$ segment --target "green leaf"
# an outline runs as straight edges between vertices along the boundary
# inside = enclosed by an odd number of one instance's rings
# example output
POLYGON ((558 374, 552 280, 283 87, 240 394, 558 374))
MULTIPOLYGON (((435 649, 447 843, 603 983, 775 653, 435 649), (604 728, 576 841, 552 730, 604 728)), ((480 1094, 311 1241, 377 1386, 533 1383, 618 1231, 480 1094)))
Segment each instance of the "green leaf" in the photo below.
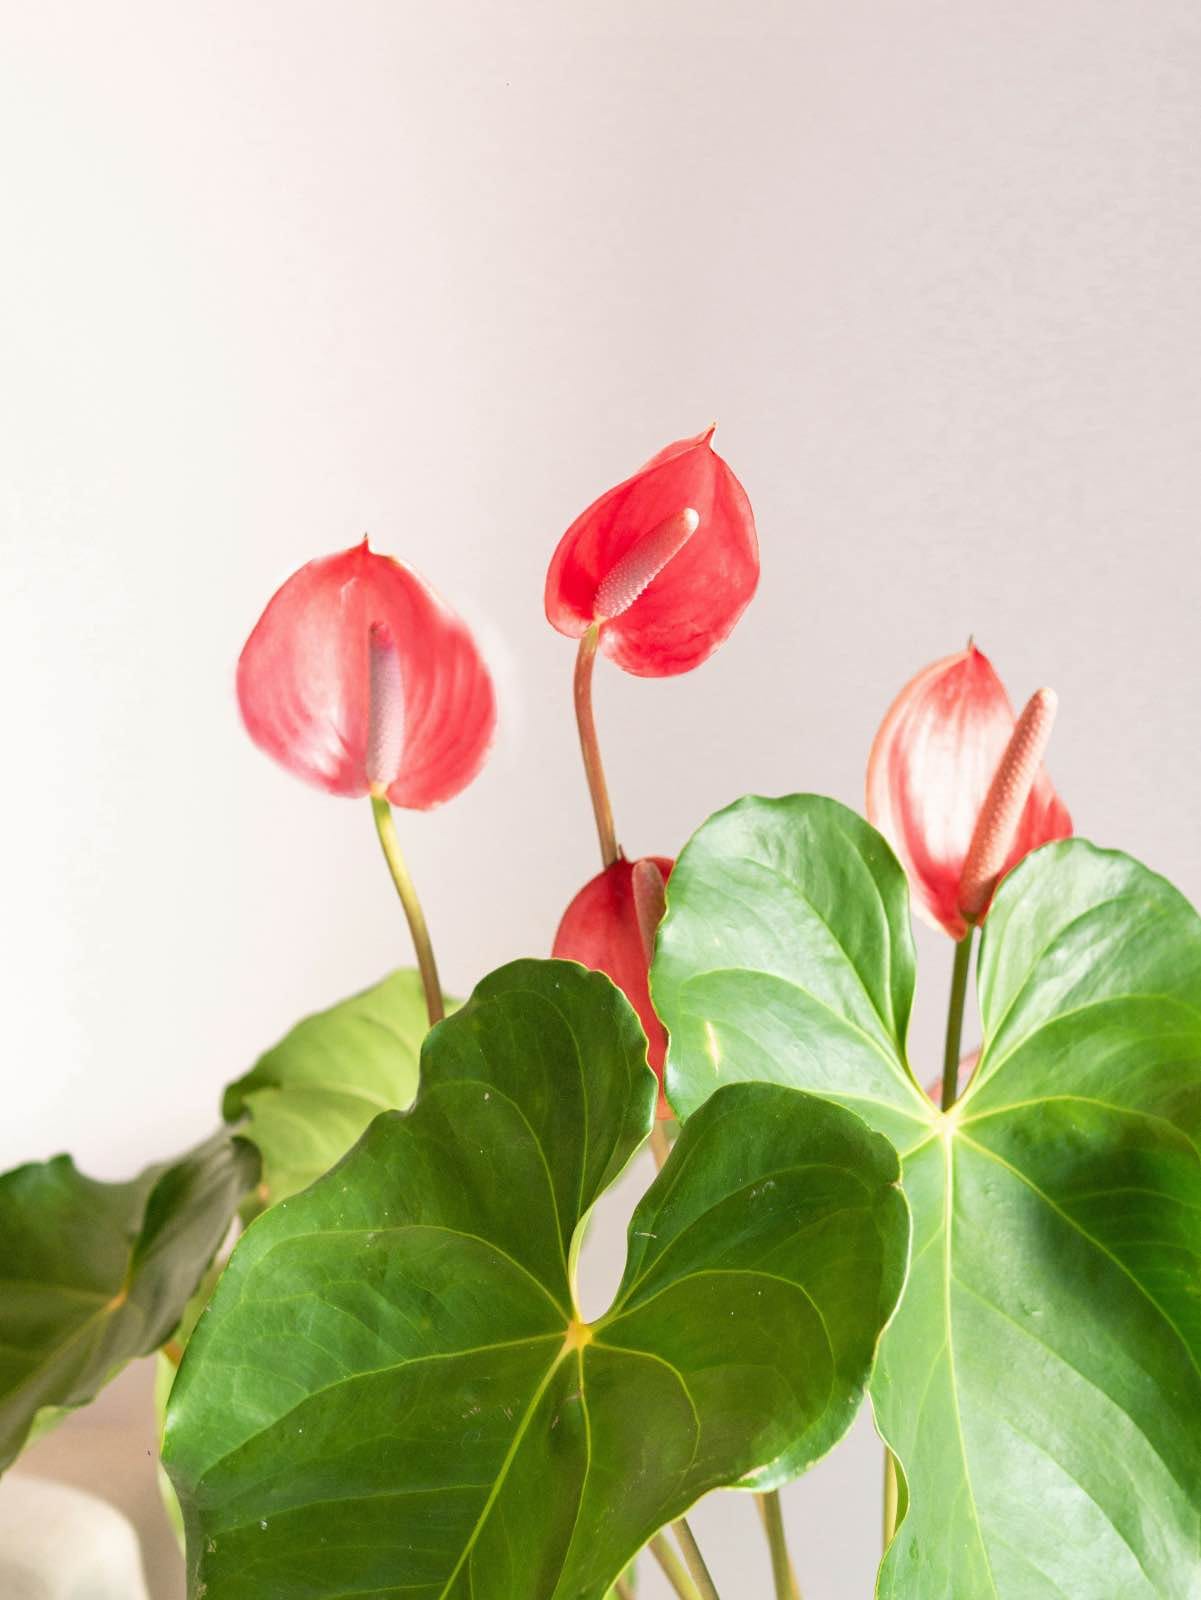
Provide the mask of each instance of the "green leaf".
POLYGON ((670 919, 661 930, 653 975, 656 1006, 671 1028, 670 1101, 679 1116, 687 1116, 722 1082, 742 1080, 800 1084, 853 1108, 902 1150, 926 1135, 930 1104, 903 1064, 896 1041, 904 1038, 910 1010, 915 966, 903 877, 888 846, 869 825, 836 802, 807 796, 798 800, 744 800, 718 814, 698 831, 679 860, 685 871, 669 896, 670 919))
POLYGON ((378 1111, 408 1107, 417 1091, 420 1045, 429 1029, 421 979, 415 971, 401 970, 361 993, 301 1021, 245 1075, 226 1089, 222 1113, 231 1124, 246 1120, 239 1130, 262 1151, 264 1199, 271 1204, 301 1189, 330 1168, 351 1147, 378 1111))
POLYGON ((910 1507, 881 1570, 878 1593, 893 1600, 1004 1596, 1023 1600, 1196 1599, 1201 1562, 1201 1061, 1201 919, 1172 887, 1129 858, 1073 839, 1035 852, 1004 881, 986 923, 979 968, 985 1048, 974 1082, 946 1118, 916 1091, 903 1046, 913 976, 903 872, 865 823, 826 799, 745 800, 704 825, 674 869, 653 977, 655 1000, 671 1033, 667 1083, 674 1104, 691 1111, 721 1082, 765 1076, 840 1098, 898 1141, 914 1223, 913 1260, 903 1302, 884 1339, 872 1390, 878 1424, 906 1471, 910 1507))
POLYGON ((421 1093, 411 1113, 380 1115, 345 1161, 307 1191, 271 1209, 249 1228, 192 1339, 170 1402, 165 1455, 187 1519, 191 1594, 234 1600, 404 1595, 479 1600, 599 1600, 650 1535, 714 1486, 784 1480, 826 1451, 849 1425, 903 1277, 909 1230, 894 1151, 857 1117, 792 1090, 748 1084, 722 1092, 692 1121, 632 1218, 626 1272, 612 1308, 592 1326, 578 1319, 573 1271, 584 1218, 650 1132, 657 1093, 636 1015, 608 979, 569 963, 524 961, 487 977, 461 1012, 432 1031, 423 1052, 421 1093))
POLYGON ((251 1146, 223 1131, 174 1164, 153 1166, 128 1183, 105 1183, 82 1176, 67 1155, 21 1167, 0 1176, 0 1469, 14 1460, 42 1408, 84 1405, 128 1360, 151 1353, 168 1338, 229 1227, 241 1197, 257 1180, 258 1158, 251 1146))

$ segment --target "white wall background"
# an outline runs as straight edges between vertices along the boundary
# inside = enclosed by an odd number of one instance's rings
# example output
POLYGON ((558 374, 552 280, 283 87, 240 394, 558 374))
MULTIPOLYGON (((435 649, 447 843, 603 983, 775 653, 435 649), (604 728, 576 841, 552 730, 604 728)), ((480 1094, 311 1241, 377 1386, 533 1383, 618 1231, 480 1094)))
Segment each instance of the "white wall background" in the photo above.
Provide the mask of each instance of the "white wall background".
MULTIPOLYGON (((694 0, 154 4, 0 0, 0 525, 2 1164, 70 1148, 97 1175, 122 1175, 206 1131, 223 1085, 298 1016, 376 978, 406 951, 365 808, 304 789, 249 746, 233 706, 232 669, 243 638, 278 581, 303 561, 372 533, 477 619, 504 686, 504 733, 492 765, 460 801, 402 825, 449 983, 461 990, 505 958, 546 951, 565 899, 593 869, 594 844, 569 713, 572 649, 541 618, 543 570, 560 531, 585 502, 664 443, 719 418, 718 446, 743 478, 759 516, 764 586, 728 647, 691 678, 644 683, 602 668, 597 699, 621 834, 630 850, 672 852, 708 813, 740 792, 814 788, 858 804, 867 747, 885 705, 911 671, 976 634, 1019 700, 1046 681, 1062 696, 1049 766, 1085 835, 1132 850, 1201 898, 1201 714, 1197 536, 1201 501, 1201 12, 1188 0, 763 0, 737 6, 694 0)), ((818 1597, 867 1593, 877 1531, 877 1451, 867 1429, 789 1499, 803 1578, 818 1597)), ((752 1523, 741 1500, 699 1521, 733 1592, 767 1579, 725 1536, 752 1523)), ((915 1045, 933 1063, 950 953, 928 936, 915 1045)))

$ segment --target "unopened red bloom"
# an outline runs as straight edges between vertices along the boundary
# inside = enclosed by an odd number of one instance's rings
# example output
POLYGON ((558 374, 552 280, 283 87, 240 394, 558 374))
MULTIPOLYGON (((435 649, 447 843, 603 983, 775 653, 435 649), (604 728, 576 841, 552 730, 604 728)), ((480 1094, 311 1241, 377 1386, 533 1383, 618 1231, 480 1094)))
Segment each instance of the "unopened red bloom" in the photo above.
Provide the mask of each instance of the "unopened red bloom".
POLYGON ((576 519, 558 544, 547 575, 545 609, 552 626, 570 637, 581 637, 594 623, 600 628, 600 648, 625 670, 640 676, 666 676, 688 671, 703 662, 727 637, 754 593, 760 570, 754 519, 744 490, 726 463, 712 450, 712 430, 666 447, 633 476, 606 492, 576 519))
POLYGON ((495 730, 496 708, 491 677, 466 626, 414 571, 393 559, 371 552, 365 540, 355 548, 310 562, 288 579, 273 597, 242 650, 236 685, 243 719, 254 741, 291 771, 334 794, 349 796, 379 793, 401 807, 426 810, 457 794, 480 770, 495 730))
POLYGON ((929 665, 902 690, 887 714, 872 746, 867 773, 867 816, 892 844, 908 874, 918 912, 958 940, 986 914, 994 883, 1035 847, 1072 834, 1071 818, 1040 762, 1055 698, 1042 690, 1030 701, 1019 728, 1003 684, 984 654, 971 643, 967 650, 929 665), (1021 786, 1014 805, 1014 780, 1021 786))
POLYGON ((660 1083, 658 1115, 665 1118, 671 1114, 662 1087, 667 1035, 651 1003, 648 974, 654 951, 654 938, 664 910, 664 886, 674 863, 669 858, 647 857, 634 862, 621 858, 588 882, 571 901, 557 931, 552 952, 553 957, 575 961, 606 974, 625 994, 637 1013, 648 1039, 648 1059, 660 1083))

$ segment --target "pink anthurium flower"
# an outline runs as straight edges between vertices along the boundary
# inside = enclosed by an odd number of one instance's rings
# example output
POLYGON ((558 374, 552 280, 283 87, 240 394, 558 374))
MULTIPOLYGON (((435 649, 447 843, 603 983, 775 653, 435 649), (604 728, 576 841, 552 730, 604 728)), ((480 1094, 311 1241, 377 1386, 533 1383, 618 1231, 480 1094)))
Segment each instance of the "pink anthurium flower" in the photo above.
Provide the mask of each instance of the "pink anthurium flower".
POLYGON ((666 1118, 672 1115, 662 1088, 667 1035, 652 1005, 649 990, 649 972, 657 929, 664 912, 664 888, 674 863, 668 858, 646 857, 632 863, 622 857, 588 882, 569 904, 557 931, 551 954, 604 973, 623 991, 638 1015, 648 1039, 648 1059, 660 1083, 658 1117, 666 1118))
POLYGON ((495 730, 496 708, 491 677, 466 626, 419 576, 401 563, 370 551, 366 538, 355 548, 310 562, 287 580, 272 598, 241 653, 236 687, 243 719, 254 741, 291 771, 336 795, 379 795, 404 808, 429 809, 457 794, 480 770, 495 730))
POLYGON ((925 667, 897 696, 878 731, 869 756, 866 805, 868 818, 889 840, 906 870, 919 914, 958 940, 985 917, 996 882, 1033 848, 1071 834, 1073 822, 1041 764, 1056 705, 1050 690, 1039 690, 1016 722, 1005 688, 986 656, 971 643, 966 650, 925 667))
POLYGON ((600 648, 630 674, 652 677, 679 674, 700 665, 728 636, 755 591, 759 572, 758 546, 752 513, 745 492, 728 466, 711 448, 712 428, 696 437, 670 444, 633 476, 606 492, 576 519, 557 546, 548 574, 544 601, 548 619, 561 633, 580 639, 594 624, 600 628, 600 648))

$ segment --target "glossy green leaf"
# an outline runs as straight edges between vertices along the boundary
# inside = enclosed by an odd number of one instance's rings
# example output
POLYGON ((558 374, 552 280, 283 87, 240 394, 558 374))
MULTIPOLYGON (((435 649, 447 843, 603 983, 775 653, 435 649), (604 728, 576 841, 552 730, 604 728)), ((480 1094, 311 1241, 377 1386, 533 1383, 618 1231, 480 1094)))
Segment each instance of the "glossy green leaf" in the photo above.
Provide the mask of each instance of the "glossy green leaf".
POLYGON ((367 990, 299 1022, 241 1078, 226 1089, 222 1114, 260 1148, 263 1160, 264 1201, 271 1204, 301 1189, 330 1168, 349 1149, 380 1110, 407 1108, 416 1093, 421 1043, 429 1029, 421 979, 415 971, 401 969, 367 990))
POLYGON ((669 897, 670 920, 661 929, 653 974, 655 1004, 671 1030, 670 1100, 678 1115, 686 1116, 723 1082, 744 1080, 800 1085, 849 1105, 903 1150, 927 1133, 930 1102, 908 1073, 896 1042, 906 1035, 916 968, 904 878, 888 845, 868 824, 840 804, 817 797, 741 801, 708 821, 687 845, 677 864, 686 870, 669 897))
POLYGON ((347 1159, 310 1189, 270 1210, 249 1228, 192 1339, 170 1402, 165 1455, 187 1518, 191 1594, 219 1600, 408 1596, 415 1600, 599 1600, 651 1533, 716 1485, 783 1481, 828 1449, 850 1423, 903 1276, 909 1232, 895 1152, 856 1116, 790 1089, 742 1084, 715 1096, 690 1124, 631 1220, 627 1269, 611 1310, 591 1326, 579 1321, 573 1285, 583 1219, 649 1133, 657 1095, 636 1015, 606 978, 566 962, 518 962, 485 979, 463 1010, 431 1032, 423 1052, 421 1093, 411 1113, 379 1116, 347 1159))
POLYGON ((827 799, 744 800, 704 825, 673 871, 653 977, 655 999, 672 1035, 667 1078, 673 1104, 692 1111, 721 1083, 764 1077, 824 1092, 852 1106, 899 1143, 914 1220, 913 1262, 902 1305, 884 1340, 872 1390, 878 1422, 906 1471, 911 1505, 881 1571, 878 1593, 891 1599, 1192 1600, 1201 1592, 1201 1031, 1201 919, 1172 887, 1129 858, 1074 839, 1034 853, 1003 882, 986 924, 979 973, 985 1044, 977 1076, 946 1118, 916 1088, 904 1055, 913 966, 903 872, 868 825, 827 799))
POLYGON ((225 1235, 242 1196, 258 1177, 258 1153, 242 1141, 222 1132, 174 1164, 153 1166, 128 1183, 104 1183, 80 1175, 68 1155, 24 1166, 0 1176, 0 1468, 14 1460, 41 1408, 84 1405, 128 1360, 151 1353, 169 1337, 225 1235))

